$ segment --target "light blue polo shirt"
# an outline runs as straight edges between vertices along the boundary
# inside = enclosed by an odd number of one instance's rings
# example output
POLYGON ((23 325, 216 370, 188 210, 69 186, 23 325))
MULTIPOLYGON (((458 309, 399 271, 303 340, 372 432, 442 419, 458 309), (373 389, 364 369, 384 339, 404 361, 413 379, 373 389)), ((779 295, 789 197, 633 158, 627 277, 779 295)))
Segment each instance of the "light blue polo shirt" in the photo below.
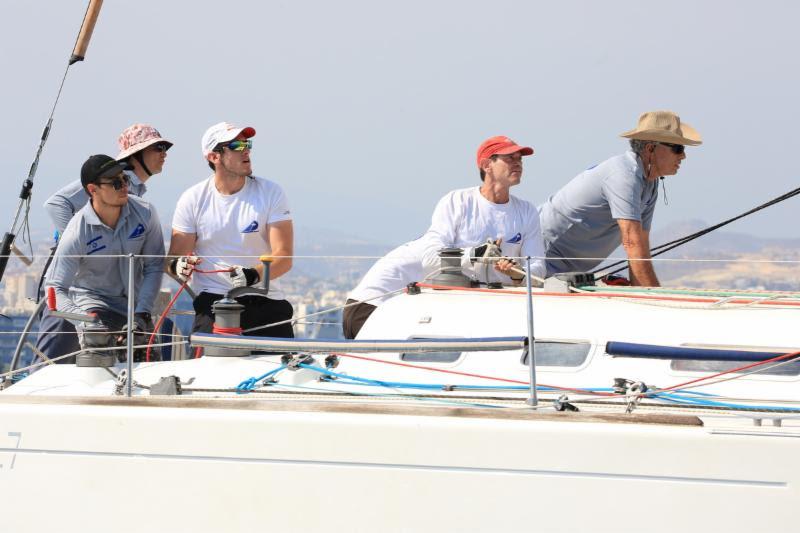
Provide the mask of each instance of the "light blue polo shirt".
POLYGON ((617 219, 640 221, 645 232, 650 230, 658 193, 657 180, 649 181, 645 179, 641 161, 634 152, 629 151, 621 155, 613 157, 579 174, 546 201, 539 209, 546 254, 548 275, 563 272, 586 272, 597 266, 622 243, 617 219))
POLYGON ((82 313, 93 307, 107 309, 123 315, 127 314, 128 254, 155 256, 136 259, 134 280, 135 300, 135 312, 152 312, 153 304, 159 290, 163 273, 165 248, 159 219, 155 210, 150 204, 134 196, 129 196, 127 204, 123 208, 115 228, 108 227, 99 219, 90 202, 78 211, 68 224, 61 238, 48 274, 47 285, 55 287, 58 311, 82 313))
MULTIPOLYGON (((67 225, 77 211, 84 207, 89 200, 89 196, 82 185, 80 179, 70 183, 55 193, 45 201, 44 207, 54 224, 60 235, 63 234, 67 225)), ((146 186, 133 171, 125 171, 125 174, 129 177, 130 183, 128 190, 130 194, 142 197, 147 190, 146 186)))

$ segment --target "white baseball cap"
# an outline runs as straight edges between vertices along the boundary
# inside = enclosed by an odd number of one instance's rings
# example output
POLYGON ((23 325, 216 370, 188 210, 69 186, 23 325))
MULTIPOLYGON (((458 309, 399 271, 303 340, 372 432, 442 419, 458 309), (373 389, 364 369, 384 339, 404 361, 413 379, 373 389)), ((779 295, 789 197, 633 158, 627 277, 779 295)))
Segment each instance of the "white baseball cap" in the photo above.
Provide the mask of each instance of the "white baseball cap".
POLYGON ((208 128, 204 134, 201 141, 201 146, 204 157, 211 153, 218 144, 231 141, 241 134, 246 138, 250 138, 256 135, 256 130, 252 127, 239 127, 226 122, 220 122, 208 128))

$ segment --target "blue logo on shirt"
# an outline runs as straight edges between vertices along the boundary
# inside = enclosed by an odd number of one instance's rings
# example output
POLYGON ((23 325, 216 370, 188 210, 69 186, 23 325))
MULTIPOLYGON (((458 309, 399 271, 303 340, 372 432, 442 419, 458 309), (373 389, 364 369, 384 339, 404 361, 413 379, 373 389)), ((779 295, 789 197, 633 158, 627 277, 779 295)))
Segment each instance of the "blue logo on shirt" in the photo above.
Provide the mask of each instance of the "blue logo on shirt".
POLYGON ((102 239, 102 235, 98 236, 86 242, 87 248, 88 246, 87 255, 90 255, 106 248, 106 245, 100 245, 100 239, 102 239))
POLYGON ((243 230, 242 229, 242 233, 252 233, 257 232, 259 226, 258 222, 254 220, 243 230))
POLYGON ((505 242, 512 244, 513 244, 521 242, 521 232, 520 234, 519 232, 510 239, 505 242))
POLYGON ((129 236, 128 238, 130 239, 134 239, 144 234, 145 230, 144 226, 140 223, 136 227, 133 231, 129 236))

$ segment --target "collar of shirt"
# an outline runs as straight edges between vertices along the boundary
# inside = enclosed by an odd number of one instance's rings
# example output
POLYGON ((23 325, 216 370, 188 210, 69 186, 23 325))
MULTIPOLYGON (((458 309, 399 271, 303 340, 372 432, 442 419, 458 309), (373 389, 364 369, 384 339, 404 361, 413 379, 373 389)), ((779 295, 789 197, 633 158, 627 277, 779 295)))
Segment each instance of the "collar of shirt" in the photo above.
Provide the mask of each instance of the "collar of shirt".
POLYGON ((125 170, 124 172, 128 177, 133 190, 141 191, 140 196, 147 190, 146 185, 132 170, 125 170))
MULTIPOLYGON (((85 207, 84 218, 85 223, 92 225, 98 225, 103 226, 111 230, 113 230, 100 220, 92 205, 90 200, 85 207)), ((130 206, 126 203, 122 208, 119 218, 116 225, 116 229, 122 227, 130 212, 130 206)))
POLYGON ((636 164, 636 175, 641 179, 645 179, 644 172, 644 168, 642 159, 634 152, 631 150, 629 150, 624 153, 630 160, 636 164))

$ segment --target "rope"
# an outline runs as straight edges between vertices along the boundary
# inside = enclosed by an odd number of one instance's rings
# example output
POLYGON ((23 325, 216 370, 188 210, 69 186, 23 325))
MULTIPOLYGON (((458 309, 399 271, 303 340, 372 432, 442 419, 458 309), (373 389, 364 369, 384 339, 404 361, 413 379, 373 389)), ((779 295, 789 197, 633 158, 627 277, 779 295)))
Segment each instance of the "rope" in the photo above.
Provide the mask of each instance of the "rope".
POLYGON ((150 362, 151 347, 156 334, 159 330, 164 320, 176 302, 180 295, 187 286, 193 272, 197 271, 198 273, 209 274, 225 272, 230 272, 233 270, 229 268, 229 269, 212 270, 206 271, 197 269, 193 269, 188 278, 180 286, 178 290, 163 311, 150 336, 148 342, 145 361, 150 362))
POLYGON ((241 382, 236 386, 236 390, 240 392, 246 392, 251 391, 255 388, 257 383, 267 378, 276 374, 287 367, 284 363, 277 368, 267 372, 262 375, 258 377, 252 377, 245 380, 241 382))
MULTIPOLYGON (((32 364, 28 366, 9 371, 4 373, 0 373, 0 379, 12 376, 29 370, 38 368, 48 364, 50 364, 66 358, 76 356, 85 350, 83 349, 52 358, 50 358, 46 361, 32 364)), ((92 351, 97 352, 127 350, 126 346, 114 346, 112 347, 104 347, 92 348, 92 351)), ((187 341, 181 341, 179 342, 160 343, 152 345, 155 347, 170 346, 189 343, 187 341)), ((147 345, 137 345, 132 348, 145 348, 147 345)))
POLYGON ((337 306, 301 316, 269 324, 253 327, 243 331, 243 333, 247 333, 285 324, 290 323, 295 323, 301 320, 340 310, 371 301, 384 298, 407 291, 406 287, 403 288, 363 300, 337 306))
MULTIPOLYGON (((651 249, 651 257, 655 257, 698 238, 744 217, 788 199, 800 194, 800 188, 797 188, 760 205, 741 214, 704 229, 694 233, 672 241, 662 244, 651 249)), ((627 262, 623 260, 596 269, 590 273, 596 276, 597 273, 620 265, 627 262)), ((607 274, 608 275, 613 275, 622 271, 629 267, 624 266, 607 274)))
MULTIPOLYGON (((530 386, 530 382, 506 378, 463 372, 407 363, 377 359, 359 355, 340 353, 335 353, 337 356, 362 360, 423 370, 476 378, 530 386)), ((585 389, 581 389, 562 387, 540 383, 536 386, 547 387, 560 391, 585 392, 585 389)), ((598 395, 605 396, 609 394, 597 392, 598 395)))

